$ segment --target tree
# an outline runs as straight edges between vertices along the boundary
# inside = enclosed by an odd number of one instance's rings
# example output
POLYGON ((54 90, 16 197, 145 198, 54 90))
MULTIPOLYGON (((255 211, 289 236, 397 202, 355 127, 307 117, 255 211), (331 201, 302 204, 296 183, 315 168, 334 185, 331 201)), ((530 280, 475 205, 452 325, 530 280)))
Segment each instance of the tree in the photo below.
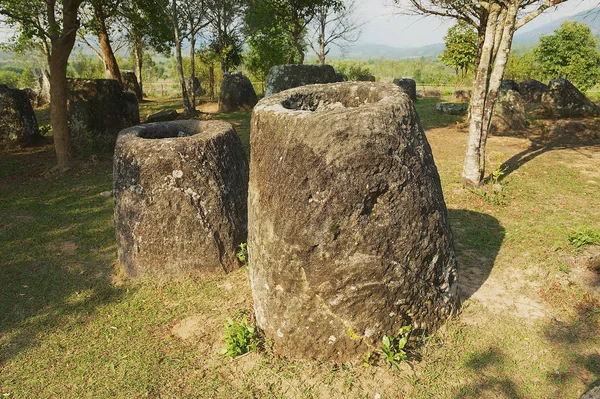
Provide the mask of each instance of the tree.
POLYGON ((345 2, 329 3, 325 3, 317 7, 316 14, 310 25, 312 33, 309 43, 311 48, 316 55, 320 64, 324 66, 326 57, 329 52, 331 45, 336 45, 342 47, 344 43, 353 42, 357 41, 361 33, 360 29, 362 24, 356 21, 354 17, 356 10, 356 4, 355 0, 346 0, 345 2))
POLYGON ((244 27, 244 21, 243 17, 246 4, 244 0, 206 0, 206 16, 210 24, 211 28, 210 50, 219 58, 222 73, 225 74, 242 63, 243 44, 240 34, 244 27))
POLYGON ((535 55, 533 51, 528 51, 528 52, 518 55, 511 52, 508 59, 505 72, 505 77, 517 81, 521 81, 529 79, 543 80, 543 73, 540 68, 540 66, 536 59, 535 55))
POLYGON ((461 21, 450 28, 444 38, 446 48, 439 58, 446 65, 456 70, 457 77, 460 71, 460 77, 464 79, 468 71, 474 66, 477 54, 477 33, 471 26, 463 21, 461 21))
MULTIPOLYGON (((304 63, 306 45, 305 40, 306 31, 309 24, 317 14, 321 7, 338 7, 342 4, 341 0, 249 0, 248 12, 246 14, 246 24, 250 27, 250 31, 252 35, 256 32, 268 33, 275 25, 285 32, 296 51, 299 65, 304 63)), ((296 58, 290 55, 289 59, 296 58)))
POLYGON ((192 107, 189 98, 185 82, 185 79, 183 71, 182 50, 182 38, 181 27, 179 23, 179 12, 176 0, 172 0, 171 7, 170 19, 172 23, 173 31, 173 36, 176 48, 176 55, 178 76, 185 112, 190 115, 194 115, 195 111, 192 107))
POLYGON ((117 21, 126 33, 126 38, 129 43, 135 58, 135 71, 143 94, 143 73, 144 55, 146 47, 151 47, 160 53, 169 54, 173 40, 173 35, 172 26, 168 17, 169 0, 121 0, 119 5, 117 21))
POLYGON ((101 55, 95 49, 85 38, 82 32, 80 36, 97 55, 100 55, 105 67, 105 75, 117 81, 122 85, 122 79, 120 70, 111 42, 109 33, 108 18, 116 14, 118 5, 118 1, 114 0, 90 0, 90 9, 87 14, 88 18, 86 25, 87 29, 93 33, 98 39, 100 45, 101 55))
POLYGON ((469 136, 462 174, 463 184, 467 186, 479 186, 483 181, 485 170, 485 148, 494 107, 506 66, 514 32, 549 8, 567 0, 409 0, 413 11, 422 14, 453 18, 468 23, 477 30, 477 54, 472 89, 472 95, 469 107, 469 136))
POLYGON ((567 21, 552 35, 541 35, 540 44, 534 51, 535 56, 546 76, 553 78, 561 77, 569 80, 579 89, 584 92, 598 83, 600 76, 600 54, 597 48, 597 43, 589 27, 584 23, 578 23, 574 21, 567 21))
POLYGON ((270 69, 274 66, 284 64, 287 62, 294 62, 295 49, 288 39, 283 30, 279 26, 274 26, 265 32, 257 32, 252 36, 248 37, 247 44, 249 49, 245 56, 245 65, 253 76, 258 80, 265 83, 270 69))
POLYGON ((57 169, 62 172, 72 167, 73 157, 68 121, 67 106, 67 63, 75 42, 77 31, 79 27, 79 8, 84 0, 1 0, 0 5, 0 15, 4 15, 10 25, 18 27, 20 34, 26 38, 35 39, 43 46, 47 55, 50 68, 51 125, 54 137, 54 144, 57 157, 57 169))

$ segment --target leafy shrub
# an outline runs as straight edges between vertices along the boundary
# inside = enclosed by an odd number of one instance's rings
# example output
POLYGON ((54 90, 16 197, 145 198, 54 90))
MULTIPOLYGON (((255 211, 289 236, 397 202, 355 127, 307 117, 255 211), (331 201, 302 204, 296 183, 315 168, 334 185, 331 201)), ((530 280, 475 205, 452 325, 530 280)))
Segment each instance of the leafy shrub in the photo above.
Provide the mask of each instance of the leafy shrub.
POLYGON ((245 314, 241 313, 236 318, 236 320, 229 319, 225 324, 225 328, 226 332, 223 338, 225 341, 226 346, 221 350, 221 354, 233 357, 234 358, 249 352, 257 350, 260 342, 257 332, 254 326, 249 323, 245 314))

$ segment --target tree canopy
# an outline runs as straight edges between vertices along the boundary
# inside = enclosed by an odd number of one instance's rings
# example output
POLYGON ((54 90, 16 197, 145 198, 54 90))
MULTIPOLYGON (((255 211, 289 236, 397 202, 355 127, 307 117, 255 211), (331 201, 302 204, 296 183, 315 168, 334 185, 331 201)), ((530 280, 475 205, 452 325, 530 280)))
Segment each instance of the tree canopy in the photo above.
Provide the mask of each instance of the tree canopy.
POLYGON ((534 52, 543 72, 547 77, 554 78, 562 77, 568 79, 581 91, 585 91, 597 84, 600 78, 600 54, 597 49, 597 43, 589 27, 584 23, 578 23, 574 21, 567 21, 552 35, 544 35, 540 37, 540 43, 534 52))
POLYGON ((457 75, 461 72, 461 77, 464 78, 469 70, 474 67, 477 54, 477 33, 470 25, 463 21, 461 21, 449 29, 444 39, 446 47, 444 51, 440 56, 440 60, 446 65, 456 70, 457 75))

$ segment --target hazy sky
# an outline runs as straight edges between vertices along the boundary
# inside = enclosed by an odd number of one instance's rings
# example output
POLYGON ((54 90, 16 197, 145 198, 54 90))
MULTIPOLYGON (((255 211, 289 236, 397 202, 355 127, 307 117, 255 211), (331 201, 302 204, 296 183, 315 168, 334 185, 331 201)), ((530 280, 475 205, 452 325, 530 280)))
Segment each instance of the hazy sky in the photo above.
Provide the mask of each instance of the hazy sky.
MULTIPOLYGON (((357 0, 359 17, 365 22, 359 42, 382 44, 398 47, 419 47, 425 45, 443 42, 443 38, 448 28, 453 25, 455 21, 442 19, 435 17, 426 17, 401 15, 403 8, 393 5, 393 0, 357 0)), ((600 5, 600 0, 570 0, 555 8, 551 8, 528 24, 519 31, 526 31, 558 18, 569 16, 600 5)), ((407 4, 404 0, 400 4, 407 4)))
MULTIPOLYGON (((359 42, 364 43, 384 44, 396 47, 419 47, 425 45, 443 42, 443 38, 447 30, 455 22, 432 17, 425 17, 401 15, 403 8, 394 5, 393 0, 356 0, 358 8, 358 18, 365 22, 359 42)), ((520 30, 524 31, 529 30, 555 19, 574 14, 600 5, 600 0, 569 0, 555 8, 550 9, 545 13, 534 20, 520 30)), ((5 41, 9 31, 0 25, 0 41, 5 41)), ((407 0, 399 0, 403 3, 407 0)))

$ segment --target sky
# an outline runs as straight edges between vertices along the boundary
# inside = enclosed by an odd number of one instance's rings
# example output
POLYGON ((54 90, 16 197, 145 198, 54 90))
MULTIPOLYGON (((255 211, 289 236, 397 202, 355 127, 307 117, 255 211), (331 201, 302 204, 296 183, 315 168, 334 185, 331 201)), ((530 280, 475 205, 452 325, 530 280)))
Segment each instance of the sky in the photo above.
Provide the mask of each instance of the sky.
MULTIPOLYGON (((394 4, 394 0, 356 0, 357 6, 357 16, 364 23, 359 43, 364 43, 388 45, 394 47, 419 47, 431 44, 442 43, 447 30, 455 22, 434 17, 410 16, 400 14, 406 10, 394 4)), ((579 12, 600 6, 600 0, 569 0, 555 8, 551 8, 528 24, 523 27, 520 31, 530 30, 553 20, 563 17, 573 15, 579 12)), ((11 31, 0 25, 0 42, 5 41, 11 31)), ((402 4, 406 4, 406 0, 400 0, 402 4)))
MULTIPOLYGON (((365 23, 358 43, 370 43, 386 45, 397 47, 418 47, 442 42, 448 28, 455 23, 451 20, 446 20, 435 17, 429 17, 401 15, 406 9, 399 6, 394 6, 393 0, 357 0, 358 15, 365 23)), ((600 6, 600 0, 569 0, 555 8, 551 8, 522 28, 517 32, 530 30, 556 19, 576 14, 579 12, 600 6)), ((408 4, 404 0, 399 4, 408 4)))

